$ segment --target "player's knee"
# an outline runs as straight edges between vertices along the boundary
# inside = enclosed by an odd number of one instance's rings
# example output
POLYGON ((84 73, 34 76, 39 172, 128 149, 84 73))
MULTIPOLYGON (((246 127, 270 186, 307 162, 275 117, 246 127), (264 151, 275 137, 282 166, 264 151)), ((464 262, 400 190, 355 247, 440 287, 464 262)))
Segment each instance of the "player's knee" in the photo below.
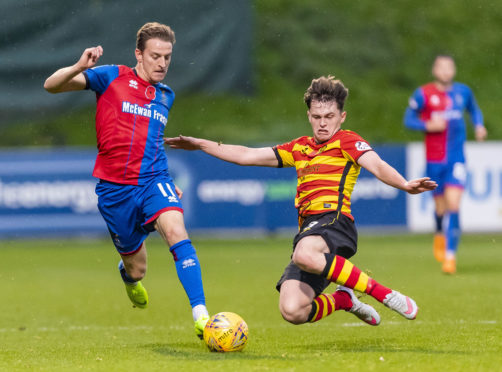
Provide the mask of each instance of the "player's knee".
POLYGON ((311 267, 312 261, 311 256, 308 251, 300 246, 298 248, 298 245, 293 253, 292 259, 296 266, 298 266, 301 270, 308 271, 311 267))
POLYGON ((180 224, 172 224, 165 229, 165 235, 168 243, 172 245, 177 242, 184 240, 188 238, 188 235, 184 226, 180 224))
POLYGON ((288 322, 296 325, 305 323, 307 320, 308 314, 305 314, 305 311, 294 302, 290 301, 287 301, 280 304, 280 312, 284 320, 288 321, 288 322))

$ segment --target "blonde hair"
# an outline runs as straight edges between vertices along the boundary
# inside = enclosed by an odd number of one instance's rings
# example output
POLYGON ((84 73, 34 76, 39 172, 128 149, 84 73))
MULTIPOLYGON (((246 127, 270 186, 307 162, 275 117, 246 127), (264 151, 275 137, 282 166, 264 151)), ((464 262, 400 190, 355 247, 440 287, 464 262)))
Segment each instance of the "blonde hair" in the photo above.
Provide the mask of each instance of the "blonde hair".
POLYGON ((150 22, 145 24, 139 29, 137 33, 136 46, 140 51, 144 51, 146 43, 149 39, 157 38, 166 41, 170 42, 174 45, 176 41, 174 32, 169 26, 156 22, 150 22))

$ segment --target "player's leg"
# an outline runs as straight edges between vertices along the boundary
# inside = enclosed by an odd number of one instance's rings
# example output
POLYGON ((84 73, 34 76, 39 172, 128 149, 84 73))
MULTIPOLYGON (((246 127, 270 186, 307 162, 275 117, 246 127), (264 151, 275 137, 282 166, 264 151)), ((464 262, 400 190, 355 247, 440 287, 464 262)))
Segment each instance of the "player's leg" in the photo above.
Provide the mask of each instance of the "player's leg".
MULTIPOLYGON (((326 257, 340 257, 340 259, 347 259, 353 256, 357 250, 357 231, 354 223, 349 217, 333 212, 318 216, 311 216, 304 221, 299 232, 294 239, 293 261, 300 267, 304 266, 309 275, 316 275, 327 283, 334 281, 321 275, 326 266, 326 257)), ((380 318, 377 312, 369 305, 360 302, 353 293, 352 288, 344 287, 339 287, 332 297, 341 297, 338 302, 350 300, 350 308, 344 308, 372 326, 379 324, 380 318)), ((312 320, 318 320, 324 316, 326 311, 330 313, 330 297, 324 297, 320 296, 312 303, 312 320)), ((322 290, 315 292, 320 295, 322 290)), ((344 284, 343 281, 337 284, 344 284)))
POLYGON ((433 243, 433 252, 435 259, 439 262, 443 262, 446 248, 446 242, 445 235, 443 229, 443 220, 446 209, 445 200, 443 194, 434 195, 435 213, 435 231, 433 243))
MULTIPOLYGON (((357 243, 357 233, 353 221, 344 216, 340 219, 336 218, 336 212, 318 216, 313 216, 304 221, 301 231, 295 236, 294 245, 293 260, 288 266, 277 286, 281 291, 281 297, 282 301, 281 312, 285 316, 294 314, 293 310, 299 307, 296 300, 297 296, 291 295, 292 300, 288 301, 289 296, 283 296, 281 283, 289 279, 294 279, 307 284, 314 290, 315 296, 311 301, 307 321, 313 322, 322 319, 337 310, 345 310, 352 313, 365 322, 372 325, 378 325, 381 319, 375 309, 369 305, 361 303, 350 288, 340 287, 333 294, 321 294, 331 282, 317 273, 308 272, 300 269, 293 261, 309 261, 309 265, 316 266, 320 272, 326 263, 322 261, 325 254, 339 255, 348 258, 355 254, 357 243), (306 246, 314 252, 313 254, 307 253, 305 257, 301 257, 303 250, 302 246, 306 246)), ((303 301, 301 311, 305 312, 305 301, 303 301)), ((296 287, 292 286, 292 292, 296 287)))
POLYGON ((146 186, 141 197, 141 201, 143 216, 143 228, 148 231, 157 230, 169 246, 174 259, 178 277, 188 297, 192 309, 192 313, 195 323, 195 330, 198 337, 202 338, 202 331, 209 318, 205 303, 205 297, 202 282, 200 264, 195 250, 189 238, 184 224, 182 204, 175 190, 175 186, 171 178, 167 176, 159 176, 146 186))
POLYGON ((323 244, 324 240, 321 236, 311 235, 301 239, 296 246, 293 256, 294 263, 302 270, 315 274, 320 275, 330 281, 357 291, 369 294, 377 300, 408 319, 415 319, 418 309, 416 303, 410 298, 398 292, 384 286, 371 278, 348 260, 341 256, 331 253, 325 253, 325 250, 319 249, 323 244))
POLYGON ((460 204, 463 192, 463 188, 452 186, 447 186, 445 189, 445 199, 447 211, 445 215, 445 219, 444 223, 446 240, 446 247, 445 260, 444 258, 442 269, 444 273, 452 274, 456 272, 456 254, 458 247, 461 232, 460 228, 459 213, 460 204))
POLYGON ((377 325, 380 320, 378 313, 369 305, 362 303, 355 297, 350 289, 341 287, 334 293, 321 293, 330 283, 325 279, 317 275, 302 271, 291 261, 276 287, 280 291, 279 307, 281 314, 285 320, 293 324, 302 324, 308 322, 316 322, 328 316, 338 310, 344 310, 353 313, 368 324, 377 325))
POLYGON ((293 324, 302 324, 307 322, 312 308, 312 303, 315 296, 315 292, 309 284, 295 279, 288 279, 283 282, 280 287, 279 308, 282 317, 287 321, 293 324))
POLYGON ((446 242, 443 227, 443 220, 446 208, 444 197, 444 186, 446 179, 445 177, 447 170, 446 166, 442 164, 428 163, 427 164, 426 172, 428 177, 437 182, 438 186, 432 193, 434 199, 435 209, 434 215, 435 223, 435 231, 433 241, 433 255, 438 262, 443 262, 446 248, 446 242))
POLYGON ((126 286, 126 291, 131 301, 136 307, 145 308, 148 304, 148 295, 146 290, 143 286, 141 282, 146 273, 147 263, 147 252, 145 243, 143 242, 140 246, 139 250, 136 251, 131 254, 121 254, 121 259, 118 266, 120 274, 126 286))
POLYGON ((145 276, 147 268, 147 255, 146 244, 143 242, 138 250, 130 254, 120 254, 121 260, 119 263, 119 270, 122 277, 125 282, 131 283, 140 281, 145 276))
POLYGON ((195 328, 197 336, 202 337, 202 331, 209 317, 206 305, 203 287, 200 264, 196 252, 186 231, 184 223, 183 214, 177 210, 169 210, 164 212, 155 220, 154 227, 168 244, 174 259, 178 277, 188 297, 192 309, 192 313, 195 324, 195 328))
POLYGON ((465 164, 461 162, 457 162, 448 166, 445 182, 445 190, 444 194, 446 210, 443 224, 446 238, 446 251, 442 269, 444 273, 452 274, 456 272, 456 253, 460 237, 459 211, 461 199, 466 182, 467 174, 465 164))
POLYGON ((125 185, 119 185, 102 181, 96 185, 96 193, 98 196, 98 208, 106 223, 113 243, 121 258, 119 262, 119 272, 125 285, 126 291, 129 298, 135 307, 144 308, 148 305, 148 294, 140 281, 144 276, 146 272, 146 249, 144 245, 144 241, 149 233, 137 228, 140 213, 135 201, 135 197, 139 189, 135 186, 125 185))

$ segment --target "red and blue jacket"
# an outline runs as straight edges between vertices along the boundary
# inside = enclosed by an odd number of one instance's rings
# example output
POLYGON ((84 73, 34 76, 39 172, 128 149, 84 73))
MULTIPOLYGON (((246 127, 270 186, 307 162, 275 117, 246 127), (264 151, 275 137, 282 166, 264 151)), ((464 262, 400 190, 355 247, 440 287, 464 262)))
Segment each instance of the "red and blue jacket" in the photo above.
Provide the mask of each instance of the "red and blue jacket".
POLYGON ((159 83, 153 85, 139 77, 134 69, 121 65, 105 65, 86 70, 84 74, 87 82, 87 89, 93 90, 96 94, 97 101, 96 118, 96 129, 98 153, 93 173, 94 177, 115 183, 135 185, 142 185, 158 175, 168 173, 168 166, 163 144, 164 131, 175 96, 171 88, 163 84, 159 83))
POLYGON ((464 143, 466 139, 466 126, 463 116, 465 111, 469 112, 473 126, 483 126, 483 116, 471 90, 468 86, 455 82, 448 91, 439 90, 434 83, 426 84, 415 91, 409 101, 409 105, 405 113, 404 122, 408 128, 425 132, 426 161, 430 163, 439 163, 450 164, 458 162, 465 162, 464 151, 464 143), (447 121, 447 128, 441 132, 427 132, 424 123, 437 115, 447 121))

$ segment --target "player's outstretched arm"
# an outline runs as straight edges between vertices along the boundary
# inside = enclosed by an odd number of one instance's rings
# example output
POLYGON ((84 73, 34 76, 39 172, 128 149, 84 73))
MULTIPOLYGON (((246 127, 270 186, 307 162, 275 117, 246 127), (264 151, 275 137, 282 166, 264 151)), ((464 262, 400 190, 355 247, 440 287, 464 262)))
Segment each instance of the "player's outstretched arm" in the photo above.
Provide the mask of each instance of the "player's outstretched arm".
POLYGON ((223 144, 208 140, 180 135, 180 136, 172 138, 164 138, 164 143, 174 149, 197 150, 201 150, 208 154, 225 161, 240 165, 251 166, 259 166, 278 167, 278 161, 272 148, 271 147, 257 148, 252 148, 244 146, 236 145, 223 144))
POLYGON ((373 151, 370 151, 363 154, 358 160, 358 164, 366 169, 376 176, 381 181, 389 185, 407 192, 411 194, 417 194, 426 191, 434 190, 437 186, 436 182, 427 177, 407 181, 397 170, 381 159, 377 153, 373 151))
POLYGON ((53 73, 50 77, 47 78, 44 84, 44 88, 51 93, 58 93, 85 89, 86 85, 86 81, 82 72, 89 68, 93 67, 97 62, 103 53, 102 46, 98 46, 85 49, 79 60, 74 65, 62 68, 53 73))

